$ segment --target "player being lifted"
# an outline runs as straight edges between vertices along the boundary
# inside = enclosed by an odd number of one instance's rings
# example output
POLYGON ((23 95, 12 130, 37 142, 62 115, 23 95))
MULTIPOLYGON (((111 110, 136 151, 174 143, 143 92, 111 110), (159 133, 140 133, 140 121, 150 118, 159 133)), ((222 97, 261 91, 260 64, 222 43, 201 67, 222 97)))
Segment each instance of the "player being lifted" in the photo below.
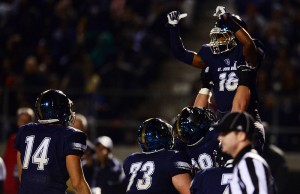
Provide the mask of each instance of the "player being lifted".
POLYGON ((214 15, 218 17, 215 25, 210 32, 210 42, 207 44, 203 44, 198 53, 185 49, 181 40, 179 29, 179 21, 186 15, 182 15, 179 11, 172 11, 167 16, 170 30, 171 48, 174 55, 177 59, 185 63, 193 66, 202 69, 202 73, 201 78, 203 86, 195 99, 194 106, 199 107, 208 107, 209 94, 211 90, 213 94, 219 118, 229 111, 248 111, 256 120, 256 148, 261 154, 264 141, 264 132, 258 110, 258 99, 256 89, 256 73, 264 55, 263 50, 256 40, 255 42, 246 30, 246 24, 240 17, 226 12, 224 7, 218 6, 214 15))

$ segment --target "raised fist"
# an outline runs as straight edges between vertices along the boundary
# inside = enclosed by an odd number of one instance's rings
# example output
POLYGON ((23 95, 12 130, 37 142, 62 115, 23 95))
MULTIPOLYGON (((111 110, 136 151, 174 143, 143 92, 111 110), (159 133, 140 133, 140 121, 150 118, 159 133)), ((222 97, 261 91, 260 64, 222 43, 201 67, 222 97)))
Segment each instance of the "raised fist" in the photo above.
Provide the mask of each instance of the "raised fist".
POLYGON ((220 15, 220 20, 225 21, 233 20, 232 19, 232 17, 230 13, 226 12, 227 13, 222 13, 224 14, 220 15))
POLYGON ((187 16, 187 13, 180 14, 180 12, 178 11, 173 11, 171 12, 167 15, 168 21, 169 24, 175 26, 179 23, 180 19, 181 19, 187 16))
POLYGON ((220 18, 218 22, 219 24, 223 24, 228 27, 228 29, 234 33, 240 29, 241 27, 235 20, 231 14, 227 12, 220 15, 220 18))

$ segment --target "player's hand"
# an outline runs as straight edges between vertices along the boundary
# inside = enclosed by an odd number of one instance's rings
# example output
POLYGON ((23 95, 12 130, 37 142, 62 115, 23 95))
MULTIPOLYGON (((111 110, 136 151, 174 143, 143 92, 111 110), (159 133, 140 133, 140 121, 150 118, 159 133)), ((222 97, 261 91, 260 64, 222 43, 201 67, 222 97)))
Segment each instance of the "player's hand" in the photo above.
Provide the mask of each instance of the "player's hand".
POLYGON ((225 12, 226 14, 226 8, 223 6, 217 6, 216 9, 215 13, 212 15, 218 17, 220 20, 220 16, 224 14, 225 12))
POLYGON ((232 17, 230 13, 226 12, 221 15, 220 16, 220 20, 225 22, 233 19, 232 18, 232 17))
POLYGON ((217 25, 220 26, 227 26, 228 28, 228 23, 230 23, 230 21, 229 21, 231 18, 231 14, 227 12, 223 12, 225 13, 221 13, 218 15, 219 19, 217 21, 217 25))
POLYGON ((219 24, 223 24, 227 26, 229 30, 230 30, 234 33, 238 31, 241 27, 233 18, 233 17, 230 13, 226 12, 224 14, 220 15, 219 24))
POLYGON ((173 26, 175 26, 179 23, 180 19, 185 18, 187 15, 187 13, 180 14, 180 12, 178 11, 173 11, 171 12, 167 15, 168 21, 169 24, 173 26))

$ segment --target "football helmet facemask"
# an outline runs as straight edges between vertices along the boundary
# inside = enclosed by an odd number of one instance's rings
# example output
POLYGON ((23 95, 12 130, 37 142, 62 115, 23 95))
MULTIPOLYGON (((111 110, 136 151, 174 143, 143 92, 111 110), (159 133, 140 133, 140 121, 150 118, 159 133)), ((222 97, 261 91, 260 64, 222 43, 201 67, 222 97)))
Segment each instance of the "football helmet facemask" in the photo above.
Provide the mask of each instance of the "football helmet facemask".
POLYGON ((174 143, 174 137, 172 133, 172 126, 166 122, 161 119, 157 118, 152 118, 145 120, 140 126, 138 130, 138 142, 144 152, 150 152, 157 151, 163 149, 170 149, 173 147, 174 143))
POLYGON ((213 54, 219 54, 227 52, 231 50, 237 45, 234 34, 232 31, 228 30, 229 29, 225 26, 222 26, 217 24, 210 32, 210 41, 209 45, 211 50, 213 54))
POLYGON ((216 122, 216 117, 214 113, 210 110, 206 108, 189 107, 185 107, 178 116, 175 123, 176 128, 175 132, 178 138, 189 145, 194 145, 201 141, 202 139, 206 134, 213 123, 216 122))
POLYGON ((74 122, 75 118, 75 114, 72 110, 73 103, 62 91, 58 90, 51 89, 41 93, 39 97, 37 99, 35 105, 35 111, 38 118, 38 121, 43 124, 54 123, 58 123, 66 126, 70 125, 74 122))

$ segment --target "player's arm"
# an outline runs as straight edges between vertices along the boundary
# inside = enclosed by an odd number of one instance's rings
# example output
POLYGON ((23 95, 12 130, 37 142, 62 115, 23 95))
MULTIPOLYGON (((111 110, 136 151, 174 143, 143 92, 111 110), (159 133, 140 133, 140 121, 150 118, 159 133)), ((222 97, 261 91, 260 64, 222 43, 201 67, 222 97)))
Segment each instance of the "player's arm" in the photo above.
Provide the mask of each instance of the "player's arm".
POLYGON ((198 93, 194 102, 194 105, 192 106, 200 108, 207 107, 208 107, 209 103, 209 96, 210 90, 207 88, 201 88, 198 93))
POLYGON ((17 155, 17 161, 18 175, 19 181, 21 182, 22 169, 21 154, 18 150, 17 155))
POLYGON ((221 15, 221 22, 224 22, 227 27, 228 25, 229 30, 231 30, 235 35, 235 36, 238 40, 243 46, 243 55, 248 64, 254 67, 256 67, 257 63, 257 50, 255 44, 253 40, 247 31, 235 21, 232 18, 231 14, 229 13, 223 13, 225 14, 221 15))
POLYGON ((172 177, 172 182, 177 191, 181 194, 190 194, 190 185, 192 180, 190 175, 189 173, 185 173, 183 174, 179 174, 172 177))
POLYGON ((232 107, 232 112, 243 112, 247 110, 250 100, 250 90, 247 86, 239 85, 237 89, 233 100, 232 107))
POLYGON ((81 157, 77 155, 67 155, 66 158, 66 166, 70 177, 71 183, 76 193, 77 194, 91 194, 91 191, 84 177, 81 165, 81 157))
POLYGON ((237 74, 239 78, 238 88, 237 88, 232 105, 232 111, 242 112, 247 110, 250 100, 251 96, 251 92, 249 88, 250 88, 251 84, 256 84, 254 83, 253 82, 253 78, 255 73, 255 69, 249 66, 245 65, 241 65, 237 67, 237 74))
POLYGON ((208 107, 209 104, 210 90, 211 87, 210 82, 211 79, 209 73, 209 67, 206 68, 206 69, 202 71, 201 76, 202 87, 201 88, 198 93, 194 102, 194 107, 202 108, 204 107, 208 107))
POLYGON ((236 32, 235 35, 240 42, 242 43, 243 47, 243 55, 248 64, 249 64, 254 67, 256 67, 257 63, 257 54, 256 47, 251 37, 248 33, 244 28, 242 28, 236 32))
POLYGON ((182 41, 180 36, 179 23, 180 19, 181 19, 187 16, 187 14, 182 14, 181 15, 179 11, 172 11, 167 15, 170 32, 170 40, 171 48, 172 52, 176 59, 177 59, 185 63, 193 66, 197 68, 201 68, 201 70, 204 66, 204 63, 200 56, 196 53, 196 52, 185 49, 185 48, 182 41))

